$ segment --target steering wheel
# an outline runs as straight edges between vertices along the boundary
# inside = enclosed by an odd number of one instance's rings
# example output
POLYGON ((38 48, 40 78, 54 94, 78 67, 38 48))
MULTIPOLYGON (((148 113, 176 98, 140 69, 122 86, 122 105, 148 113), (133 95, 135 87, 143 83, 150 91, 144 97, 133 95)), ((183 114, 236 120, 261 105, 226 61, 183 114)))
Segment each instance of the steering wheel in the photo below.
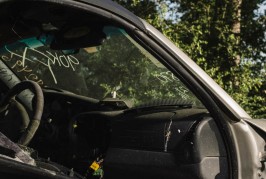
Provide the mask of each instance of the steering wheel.
POLYGON ((36 82, 30 81, 22 81, 9 90, 5 97, 0 105, 1 108, 6 108, 15 97, 23 91, 27 89, 30 89, 35 95, 36 101, 33 105, 33 101, 32 104, 33 112, 33 116, 25 130, 23 132, 17 143, 25 146, 29 144, 38 128, 40 123, 41 117, 43 112, 44 100, 43 93, 41 88, 36 82))

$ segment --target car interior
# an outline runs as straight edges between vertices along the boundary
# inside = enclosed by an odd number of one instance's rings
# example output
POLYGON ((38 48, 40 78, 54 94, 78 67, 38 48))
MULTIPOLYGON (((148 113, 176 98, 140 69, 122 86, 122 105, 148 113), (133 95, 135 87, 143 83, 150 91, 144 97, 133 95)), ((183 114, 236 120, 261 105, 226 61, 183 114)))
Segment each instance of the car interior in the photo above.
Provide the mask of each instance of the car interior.
POLYGON ((134 34, 117 21, 112 20, 93 12, 88 12, 77 7, 49 2, 6 2, 0 6, 0 100, 0 178, 133 178, 217 178, 228 178, 228 157, 224 141, 213 117, 195 96, 186 86, 177 89, 176 85, 183 85, 181 77, 174 77, 167 68, 158 65, 160 59, 150 53, 147 47, 140 47, 134 34), (125 50, 115 45, 130 44, 125 50), (142 64, 138 65, 136 60, 140 60, 142 64), (115 49, 115 54, 109 54, 115 49), (148 73, 150 79, 145 79, 148 73), (119 69, 119 75, 115 74, 119 69), (139 84, 135 85, 136 80, 139 84))

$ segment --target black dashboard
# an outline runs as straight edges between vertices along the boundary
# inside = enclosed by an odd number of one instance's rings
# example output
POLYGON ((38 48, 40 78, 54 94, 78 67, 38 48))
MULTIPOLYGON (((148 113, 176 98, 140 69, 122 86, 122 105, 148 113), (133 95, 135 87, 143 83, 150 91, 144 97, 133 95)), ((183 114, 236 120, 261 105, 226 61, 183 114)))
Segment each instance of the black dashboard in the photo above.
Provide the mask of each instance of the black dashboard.
POLYGON ((101 168, 104 172, 105 178, 166 178, 199 178, 227 178, 227 170, 223 170, 227 167, 227 157, 223 141, 214 121, 206 109, 194 108, 188 105, 152 107, 126 108, 122 100, 110 100, 102 101, 73 94, 68 92, 43 89, 44 98, 45 100, 43 113, 40 125, 33 139, 28 147, 34 150, 36 161, 45 168, 61 168, 57 170, 62 172, 63 168, 59 164, 67 168, 71 168, 78 173, 89 178, 93 176, 90 170, 92 163, 96 161, 101 161, 101 168), (211 166, 212 172, 207 171, 211 166))

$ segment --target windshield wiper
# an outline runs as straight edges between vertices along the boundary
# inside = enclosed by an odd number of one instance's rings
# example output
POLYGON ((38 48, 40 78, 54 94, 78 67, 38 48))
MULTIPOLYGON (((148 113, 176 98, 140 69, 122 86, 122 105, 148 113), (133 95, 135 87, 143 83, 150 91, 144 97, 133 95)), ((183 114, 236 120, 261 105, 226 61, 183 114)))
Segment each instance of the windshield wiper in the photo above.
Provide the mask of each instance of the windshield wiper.
POLYGON ((131 111, 146 111, 155 110, 172 109, 179 109, 192 108, 193 104, 193 102, 192 101, 176 99, 158 99, 160 100, 155 100, 145 103, 139 105, 135 107, 129 109, 127 112, 131 111))

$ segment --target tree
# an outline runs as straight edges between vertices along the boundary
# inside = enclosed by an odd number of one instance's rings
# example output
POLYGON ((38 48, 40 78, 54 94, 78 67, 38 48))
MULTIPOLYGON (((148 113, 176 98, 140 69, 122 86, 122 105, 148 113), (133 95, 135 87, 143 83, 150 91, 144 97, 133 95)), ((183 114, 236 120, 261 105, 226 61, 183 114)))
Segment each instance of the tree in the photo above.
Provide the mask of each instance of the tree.
POLYGON ((182 49, 198 64, 223 88, 252 116, 258 118, 262 117, 266 119, 266 95, 265 84, 266 41, 265 33, 266 29, 266 19, 265 14, 258 13, 257 8, 266 0, 170 0, 155 0, 151 1, 137 0, 130 1, 122 0, 117 0, 117 2, 123 5, 152 24, 172 40, 178 46, 182 49))

